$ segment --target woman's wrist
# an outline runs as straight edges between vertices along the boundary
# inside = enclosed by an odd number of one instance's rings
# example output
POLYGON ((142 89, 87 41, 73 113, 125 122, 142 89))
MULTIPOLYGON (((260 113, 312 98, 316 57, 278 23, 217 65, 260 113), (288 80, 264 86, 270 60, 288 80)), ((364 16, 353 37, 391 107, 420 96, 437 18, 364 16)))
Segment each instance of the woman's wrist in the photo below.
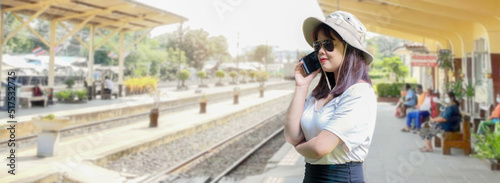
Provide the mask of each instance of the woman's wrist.
POLYGON ((307 91, 309 87, 309 84, 305 85, 296 85, 296 90, 302 91, 306 90, 304 91, 307 91))

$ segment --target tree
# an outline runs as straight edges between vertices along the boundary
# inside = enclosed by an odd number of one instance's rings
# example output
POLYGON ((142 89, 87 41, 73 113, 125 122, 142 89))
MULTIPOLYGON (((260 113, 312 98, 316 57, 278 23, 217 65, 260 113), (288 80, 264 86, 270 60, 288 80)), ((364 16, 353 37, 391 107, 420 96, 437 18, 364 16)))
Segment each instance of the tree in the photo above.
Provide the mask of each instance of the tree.
POLYGON ((224 36, 220 35, 219 36, 213 37, 209 37, 208 40, 210 46, 210 50, 212 59, 222 62, 227 62, 231 60, 231 57, 229 53, 228 52, 228 45, 227 40, 224 36))
POLYGON ((372 45, 378 45, 374 47, 379 50, 378 51, 379 55, 378 56, 382 58, 395 56, 394 55, 393 52, 395 48, 396 48, 401 45, 402 42, 403 44, 403 40, 397 38, 386 36, 377 36, 373 38, 372 38, 369 40, 366 42, 372 45), (375 44, 370 41, 372 39, 377 43, 375 44))
POLYGON ((200 83, 199 87, 205 87, 207 86, 203 84, 203 79, 206 78, 207 75, 205 71, 198 71, 197 75, 200 80, 200 83))
POLYGON ((257 73, 257 79, 259 82, 261 87, 262 86, 263 86, 266 81, 267 81, 269 77, 269 73, 266 71, 261 71, 257 73))
POLYGON ((219 61, 226 61, 230 60, 230 56, 227 50, 228 44, 226 38, 223 36, 209 37, 209 33, 203 30, 204 29, 191 30, 188 28, 182 29, 182 38, 179 30, 175 31, 171 33, 167 33, 159 36, 158 39, 160 43, 160 47, 165 49, 172 48, 179 48, 184 51, 187 58, 187 64, 192 67, 196 68, 199 70, 203 69, 204 61, 213 58, 219 61))
POLYGON ((189 78, 190 74, 189 70, 183 69, 178 73, 178 77, 182 82, 181 87, 183 88, 187 88, 184 83, 185 83, 185 79, 186 80, 189 78))
POLYGON ((266 62, 269 63, 273 63, 274 61, 273 47, 272 46, 262 45, 258 45, 258 46, 248 53, 251 60, 256 61, 258 61, 262 63, 266 62))
POLYGON ((257 71, 253 71, 253 70, 249 72, 249 76, 251 79, 250 83, 251 82, 254 82, 254 79, 257 75, 257 71))
POLYGON ((396 76, 396 81, 399 82, 399 79, 407 76, 409 72, 409 70, 403 63, 400 58, 396 56, 397 57, 386 57, 381 60, 376 60, 373 67, 378 70, 383 71, 381 72, 386 73, 386 77, 387 79, 390 73, 394 73, 396 76))
POLYGON ((219 82, 215 85, 217 86, 221 86, 223 85, 221 81, 224 76, 225 78, 225 74, 226 74, 223 70, 220 70, 216 71, 216 77, 220 78, 219 79, 219 82))
POLYGON ((232 80, 231 84, 235 84, 238 82, 235 81, 237 76, 238 75, 236 71, 231 71, 230 74, 230 78, 231 76, 232 80))
POLYGON ((243 79, 239 82, 242 83, 246 83, 245 76, 246 78, 247 72, 246 70, 240 70, 239 73, 242 77, 243 79))

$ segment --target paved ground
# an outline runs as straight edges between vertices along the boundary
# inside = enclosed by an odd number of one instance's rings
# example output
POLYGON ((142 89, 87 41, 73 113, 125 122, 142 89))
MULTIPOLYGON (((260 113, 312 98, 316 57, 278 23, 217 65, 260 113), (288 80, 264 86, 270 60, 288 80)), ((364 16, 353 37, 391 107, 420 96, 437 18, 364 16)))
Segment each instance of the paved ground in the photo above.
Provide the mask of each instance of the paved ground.
MULTIPOLYGON (((424 146, 423 141, 416 134, 400 132, 400 129, 404 127, 404 119, 398 119, 393 116, 394 104, 379 103, 378 110, 377 123, 369 153, 364 165, 364 170, 366 182, 383 183, 408 182, 425 183, 441 183, 445 182, 454 183, 467 182, 476 183, 499 182, 500 178, 500 171, 491 171, 489 163, 485 160, 481 160, 464 155, 463 150, 457 149, 452 149, 451 155, 442 155, 441 148, 435 148, 434 152, 428 153, 423 153, 419 151, 419 147, 424 146)), ((304 159, 295 151, 291 145, 285 144, 280 151, 278 151, 269 163, 267 172, 262 175, 249 177, 241 182, 264 182, 268 183, 272 182, 276 183, 301 182, 303 177, 304 169, 304 159)))

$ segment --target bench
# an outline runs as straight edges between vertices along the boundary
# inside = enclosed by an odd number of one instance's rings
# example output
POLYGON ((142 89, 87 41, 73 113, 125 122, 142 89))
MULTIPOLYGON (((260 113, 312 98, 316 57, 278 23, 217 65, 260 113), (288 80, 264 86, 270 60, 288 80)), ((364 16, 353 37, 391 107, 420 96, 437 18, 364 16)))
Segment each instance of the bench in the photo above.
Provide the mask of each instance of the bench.
POLYGON ((47 107, 48 101, 47 97, 45 96, 20 96, 19 99, 20 105, 26 108, 31 108, 32 102, 35 101, 43 101, 43 107, 47 107))
POLYGON ((441 147, 442 145, 442 151, 443 155, 450 155, 451 148, 459 148, 464 149, 464 154, 468 156, 471 152, 470 135, 470 125, 469 118, 464 118, 464 119, 461 123, 461 132, 446 132, 442 134, 438 134, 435 138, 435 147, 441 147))
POLYGON ((43 107, 47 107, 48 103, 48 99, 47 96, 33 96, 33 87, 22 87, 20 93, 19 98, 18 96, 19 104, 24 108, 31 108, 32 104, 32 102, 37 101, 43 101, 43 107))
POLYGON ((118 97, 118 92, 117 90, 113 88, 114 89, 110 92, 112 93, 105 93, 107 92, 100 90, 103 89, 104 87, 104 83, 101 83, 101 85, 100 89, 95 95, 101 95, 101 99, 105 100, 107 99, 111 99, 111 98, 113 95, 116 100, 118 97))

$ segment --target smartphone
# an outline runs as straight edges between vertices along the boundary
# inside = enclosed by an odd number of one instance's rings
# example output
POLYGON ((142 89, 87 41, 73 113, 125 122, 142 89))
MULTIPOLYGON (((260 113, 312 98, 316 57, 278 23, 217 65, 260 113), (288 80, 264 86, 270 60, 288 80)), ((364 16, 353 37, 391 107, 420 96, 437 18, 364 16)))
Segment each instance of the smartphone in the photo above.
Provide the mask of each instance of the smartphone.
POLYGON ((301 59, 301 60, 303 63, 303 68, 306 74, 308 75, 320 68, 321 68, 321 65, 318 59, 316 52, 312 52, 301 59))

